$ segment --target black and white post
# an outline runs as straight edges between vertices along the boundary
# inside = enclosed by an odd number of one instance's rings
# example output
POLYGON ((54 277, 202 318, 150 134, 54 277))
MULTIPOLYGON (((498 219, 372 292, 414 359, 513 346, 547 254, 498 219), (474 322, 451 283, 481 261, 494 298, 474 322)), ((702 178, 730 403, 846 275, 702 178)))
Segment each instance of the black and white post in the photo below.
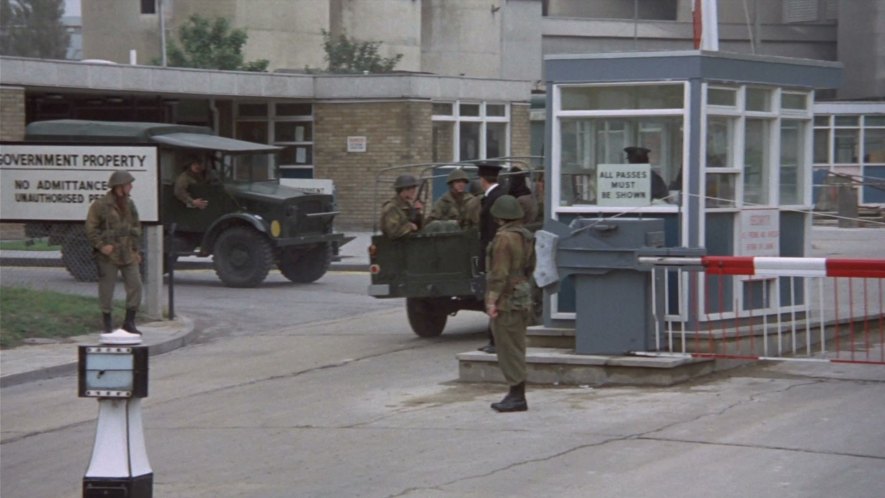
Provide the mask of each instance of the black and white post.
POLYGON ((79 346, 79 396, 99 398, 99 410, 95 440, 91 459, 83 480, 83 498, 122 496, 132 498, 148 498, 152 497, 153 474, 148 459, 144 439, 141 409, 141 398, 147 397, 148 359, 148 348, 141 345, 141 336, 118 329, 110 334, 102 334, 99 346, 79 346))

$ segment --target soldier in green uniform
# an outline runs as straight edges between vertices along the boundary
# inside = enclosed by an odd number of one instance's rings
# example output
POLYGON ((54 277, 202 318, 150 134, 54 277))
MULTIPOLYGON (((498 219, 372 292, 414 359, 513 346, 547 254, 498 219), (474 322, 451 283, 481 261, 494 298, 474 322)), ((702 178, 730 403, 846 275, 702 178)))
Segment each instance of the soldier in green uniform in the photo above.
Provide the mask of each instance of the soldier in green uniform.
POLYGON ((465 190, 470 180, 466 173, 461 169, 455 169, 449 173, 447 180, 447 184, 450 190, 445 194, 436 202, 427 218, 428 222, 439 220, 452 220, 457 221, 459 226, 463 228, 473 225, 469 215, 467 207, 469 202, 474 196, 465 190))
POLYGON ((126 292, 126 313, 122 328, 131 333, 140 334, 135 325, 135 316, 141 302, 142 288, 139 265, 142 259, 140 252, 141 227, 136 207, 130 196, 134 178, 128 171, 116 171, 111 174, 108 184, 111 190, 103 197, 95 200, 90 206, 85 225, 87 237, 95 252, 99 278, 98 285, 99 304, 103 315, 103 327, 105 332, 112 332, 112 302, 118 270, 122 275, 126 292))
POLYGON ((176 178, 174 186, 174 194, 176 198, 190 208, 205 209, 208 205, 208 201, 201 198, 193 198, 190 192, 191 186, 206 184, 210 182, 210 177, 206 170, 206 165, 196 156, 188 158, 186 169, 176 178))
POLYGON ((413 175, 400 175, 394 182, 395 195, 382 205, 380 225, 382 233, 389 238, 396 239, 417 231, 421 228, 423 217, 422 211, 423 205, 417 198, 418 181, 413 175))
POLYGON ((501 412, 527 411, 527 402, 525 397, 526 365, 526 329, 532 314, 531 274, 535 263, 533 236, 523 225, 524 212, 516 198, 510 195, 504 195, 495 200, 490 213, 501 225, 487 251, 487 286, 485 298, 485 309, 491 320, 499 366, 510 388, 509 392, 502 401, 491 405, 494 410, 501 412))

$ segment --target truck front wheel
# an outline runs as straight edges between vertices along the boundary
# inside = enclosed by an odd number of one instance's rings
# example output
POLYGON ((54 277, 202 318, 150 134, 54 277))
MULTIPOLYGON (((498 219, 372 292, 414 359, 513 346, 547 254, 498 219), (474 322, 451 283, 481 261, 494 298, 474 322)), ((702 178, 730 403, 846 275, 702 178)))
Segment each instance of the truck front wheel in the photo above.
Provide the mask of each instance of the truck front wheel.
POLYGON ((213 251, 213 261, 216 273, 222 282, 227 286, 243 288, 255 287, 263 282, 273 264, 273 249, 266 236, 251 228, 239 226, 225 230, 216 240, 213 251))
POLYGON ((418 336, 427 338, 439 336, 442 333, 447 321, 447 310, 432 298, 406 298, 406 308, 408 320, 413 331, 418 336))
POLYGON ((332 252, 330 245, 323 243, 306 250, 301 248, 291 247, 282 251, 278 265, 281 272, 286 278, 295 283, 311 283, 322 277, 327 271, 330 265, 332 252))

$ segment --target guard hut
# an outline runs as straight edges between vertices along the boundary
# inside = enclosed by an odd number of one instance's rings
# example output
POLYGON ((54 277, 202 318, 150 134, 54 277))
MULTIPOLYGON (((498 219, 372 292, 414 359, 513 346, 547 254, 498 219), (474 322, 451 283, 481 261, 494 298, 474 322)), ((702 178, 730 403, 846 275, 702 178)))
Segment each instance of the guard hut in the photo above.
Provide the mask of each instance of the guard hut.
MULTIPOLYGON (((703 248, 708 255, 773 256, 804 256, 809 252, 812 202, 812 173, 813 103, 816 89, 837 88, 842 74, 839 63, 702 51, 547 56, 544 61, 547 81, 546 157, 547 189, 545 228, 572 223, 577 218, 658 218, 663 220, 665 247, 703 248), (644 171, 649 172, 648 185, 634 180, 644 171)), ((667 283, 667 321, 697 323, 714 311, 719 318, 727 318, 730 309, 758 309, 765 313, 779 313, 778 279, 744 279, 725 277, 725 281, 672 279, 667 283), (722 300, 704 303, 705 285, 714 285, 722 300)), ((556 290, 545 294, 544 323, 545 328, 574 328, 576 317, 575 279, 565 277, 556 290)), ((617 302, 608 307, 623 312, 630 303, 617 302)))

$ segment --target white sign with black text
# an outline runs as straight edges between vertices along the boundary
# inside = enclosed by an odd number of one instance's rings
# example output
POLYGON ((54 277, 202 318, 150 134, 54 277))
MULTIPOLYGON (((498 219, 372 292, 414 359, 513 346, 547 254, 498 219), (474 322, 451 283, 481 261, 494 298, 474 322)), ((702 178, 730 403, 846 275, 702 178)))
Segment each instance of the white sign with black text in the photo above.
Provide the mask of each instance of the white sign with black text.
POLYGON ((616 206, 629 207, 646 206, 651 204, 651 169, 650 164, 598 164, 597 169, 597 206, 616 206))
POLYGON ((126 170, 135 178, 131 194, 142 222, 159 222, 158 153, 155 146, 112 146, 21 144, 0 144, 0 217, 4 220, 27 221, 84 221, 91 203, 106 194, 109 189, 107 182, 114 171, 126 170))
POLYGON ((347 136, 347 152, 353 152, 362 153, 367 151, 367 137, 363 136, 347 136))

